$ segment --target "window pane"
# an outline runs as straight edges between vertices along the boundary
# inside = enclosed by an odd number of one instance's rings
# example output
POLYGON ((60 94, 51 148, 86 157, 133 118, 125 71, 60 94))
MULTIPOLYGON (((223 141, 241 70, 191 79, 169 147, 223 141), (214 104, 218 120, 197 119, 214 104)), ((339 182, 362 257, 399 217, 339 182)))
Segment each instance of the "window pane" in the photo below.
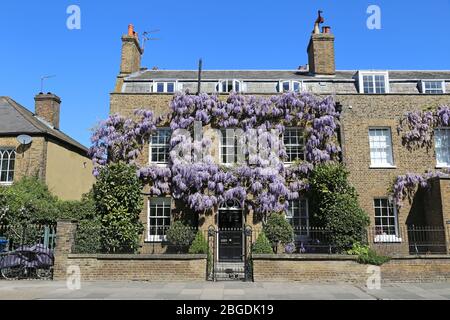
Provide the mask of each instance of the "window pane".
POLYGON ((374 93, 374 89, 373 78, 372 76, 363 76, 363 81, 364 93, 374 93))
POLYGON ((293 85, 293 91, 296 92, 300 92, 300 84, 299 82, 295 82, 294 80, 293 85))
POLYGON ((283 139, 287 155, 286 163, 290 163, 294 162, 298 160, 304 160, 304 143, 303 130, 296 128, 286 128, 283 139))
POLYGON ((170 145, 171 129, 162 128, 157 130, 151 137, 151 162, 159 163, 163 164, 168 163, 169 157, 170 145))
POLYGON ((440 81, 425 81, 424 83, 423 81, 424 87, 424 93, 431 94, 440 94, 444 93, 443 87, 443 83, 440 81))
POLYGON ((282 83, 283 92, 288 92, 290 89, 290 83, 287 81, 286 81, 282 83))
POLYGON ((376 75, 375 78, 375 85, 376 93, 385 93, 385 76, 381 75, 376 75))
POLYGON ((450 163, 450 128, 440 128, 435 131, 435 148, 437 161, 437 165, 440 166, 444 167, 448 167, 450 163))
POLYGON ((0 183, 8 183, 13 182, 14 177, 15 159, 15 150, 11 149, 0 149, 0 183))
POLYGON ((303 199, 299 200, 289 201, 288 211, 287 209, 286 214, 287 221, 291 224, 295 231, 296 235, 308 235, 309 233, 308 226, 309 228, 309 218, 307 204, 307 199, 303 199))
POLYGON ((391 136, 390 129, 385 129, 382 128, 378 129, 370 129, 369 132, 370 149, 371 163, 372 166, 378 166, 393 165, 392 146, 391 136))
POLYGON ((148 217, 149 225, 149 236, 150 240, 162 241, 170 224, 171 218, 171 198, 152 198, 149 202, 149 219, 148 217))
POLYGON ((167 83, 167 92, 169 93, 173 93, 175 90, 175 83, 171 82, 169 83, 167 83))
POLYGON ((164 91, 164 83, 157 83, 157 92, 159 93, 163 93, 164 91))
POLYGON ((221 143, 221 159, 222 163, 227 164, 232 164, 237 162, 237 156, 238 142, 235 133, 234 129, 222 129, 221 132, 222 136, 221 143))
POLYGON ((391 235, 398 236, 397 227, 397 222, 396 211, 392 203, 387 199, 374 199, 375 219, 375 224, 377 235, 391 235))
POLYGON ((240 84, 240 82, 238 81, 233 82, 235 83, 235 86, 234 91, 239 92, 241 91, 240 84))

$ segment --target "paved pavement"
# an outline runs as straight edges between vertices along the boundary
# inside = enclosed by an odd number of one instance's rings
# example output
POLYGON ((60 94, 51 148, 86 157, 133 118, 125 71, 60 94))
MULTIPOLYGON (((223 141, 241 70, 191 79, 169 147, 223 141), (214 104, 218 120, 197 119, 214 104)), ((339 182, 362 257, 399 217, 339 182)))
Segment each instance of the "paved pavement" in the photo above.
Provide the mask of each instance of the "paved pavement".
POLYGON ((69 290, 64 282, 22 281, 0 281, 0 300, 31 300, 40 299, 51 300, 55 299, 108 300, 280 300, 351 300, 398 299, 434 299, 445 300, 450 299, 450 283, 398 284, 383 285, 380 290, 368 290, 367 288, 346 284, 335 285, 317 284, 281 283, 206 282, 192 283, 163 283, 135 282, 82 282, 80 290, 69 290))

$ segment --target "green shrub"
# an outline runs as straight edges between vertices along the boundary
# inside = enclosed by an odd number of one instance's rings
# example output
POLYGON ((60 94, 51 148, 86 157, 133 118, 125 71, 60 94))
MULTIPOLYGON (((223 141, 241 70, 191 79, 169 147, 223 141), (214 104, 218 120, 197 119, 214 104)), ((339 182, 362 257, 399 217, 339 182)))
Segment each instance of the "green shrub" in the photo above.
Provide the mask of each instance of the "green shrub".
POLYGON ((352 255, 368 255, 370 250, 370 247, 367 245, 363 245, 359 242, 355 242, 352 247, 352 248, 347 251, 347 254, 352 255))
POLYGON ((51 193, 46 185, 37 177, 24 177, 9 187, 5 188, 0 188, 0 196, 2 194, 3 202, 7 204, 7 212, 3 208, 3 215, 2 222, 6 224, 15 224, 19 223, 36 224, 42 224, 55 223, 59 217, 59 200, 51 193))
POLYGON ((202 233, 202 232, 198 231, 196 235, 194 240, 191 245, 189 249, 189 254, 207 254, 209 251, 208 243, 202 233))
POLYGON ((310 186, 310 193, 309 197, 312 215, 311 216, 311 224, 317 227, 321 227, 329 231, 330 240, 340 252, 347 250, 355 243, 363 240, 366 233, 366 229, 369 224, 369 217, 359 205, 357 195, 354 187, 349 184, 348 179, 349 174, 343 165, 339 164, 318 165, 313 171, 309 180, 310 186))
POLYGON ((144 229, 139 217, 143 206, 142 186, 136 174, 136 167, 120 163, 115 163, 101 169, 96 183, 93 188, 93 197, 95 202, 95 206, 101 222, 101 241, 103 249, 109 253, 134 253, 139 249, 141 235, 144 229))
POLYGON ((101 222, 98 218, 94 220, 82 220, 78 222, 75 240, 75 246, 74 251, 77 253, 89 254, 97 253, 101 252, 102 247, 101 236, 102 227, 101 222))
POLYGON ((200 230, 196 235, 194 240, 191 245, 189 249, 189 254, 207 254, 207 264, 208 272, 209 274, 212 270, 212 255, 209 249, 209 247, 208 243, 203 234, 200 230))
POLYGON ((179 253, 183 247, 190 246, 194 239, 195 235, 191 227, 187 226, 180 221, 175 221, 166 232, 167 239, 170 243, 178 248, 179 253))
POLYGON ((268 219, 266 223, 263 228, 265 235, 269 240, 273 246, 277 247, 279 243, 286 244, 292 242, 294 238, 294 231, 291 225, 286 219, 284 215, 273 213, 268 219))
POLYGON ((261 232, 258 237, 255 243, 253 244, 252 251, 253 254, 274 254, 273 249, 271 244, 264 232, 261 232))
POLYGON ((367 264, 379 266, 390 261, 390 257, 379 255, 377 254, 375 250, 371 249, 368 245, 362 245, 358 242, 353 245, 352 249, 348 250, 347 253, 351 255, 356 255, 358 256, 357 261, 362 264, 367 264))

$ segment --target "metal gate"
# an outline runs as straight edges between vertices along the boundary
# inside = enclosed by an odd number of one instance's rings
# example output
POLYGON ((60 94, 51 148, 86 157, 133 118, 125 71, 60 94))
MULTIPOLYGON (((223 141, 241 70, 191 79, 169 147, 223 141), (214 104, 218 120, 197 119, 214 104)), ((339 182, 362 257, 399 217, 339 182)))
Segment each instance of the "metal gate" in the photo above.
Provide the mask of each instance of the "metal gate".
POLYGON ((208 280, 214 281, 223 280, 234 280, 253 281, 253 272, 251 255, 252 239, 252 230, 250 226, 244 228, 224 229, 218 229, 214 226, 210 226, 208 233, 208 242, 211 254, 208 264, 208 280))

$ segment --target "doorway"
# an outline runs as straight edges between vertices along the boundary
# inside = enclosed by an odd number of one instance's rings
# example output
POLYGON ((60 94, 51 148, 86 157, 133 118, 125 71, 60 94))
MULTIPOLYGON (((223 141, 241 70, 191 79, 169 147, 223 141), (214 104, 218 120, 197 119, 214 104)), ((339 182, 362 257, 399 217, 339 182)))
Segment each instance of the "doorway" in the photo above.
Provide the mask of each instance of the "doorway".
POLYGON ((243 222, 243 211, 240 205, 235 202, 229 202, 220 208, 219 207, 218 220, 218 258, 219 262, 243 262, 244 254, 243 249, 244 237, 243 222))

